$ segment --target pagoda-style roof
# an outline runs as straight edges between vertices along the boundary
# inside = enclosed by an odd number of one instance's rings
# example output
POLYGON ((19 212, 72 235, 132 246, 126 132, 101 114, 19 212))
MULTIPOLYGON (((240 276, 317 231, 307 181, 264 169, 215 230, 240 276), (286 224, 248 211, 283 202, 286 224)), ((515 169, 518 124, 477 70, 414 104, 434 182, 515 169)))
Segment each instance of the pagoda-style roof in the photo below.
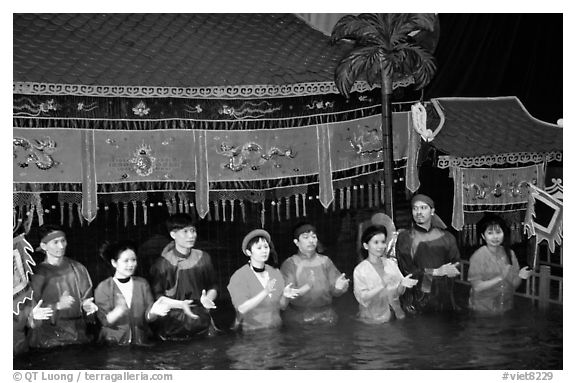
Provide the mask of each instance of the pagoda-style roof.
POLYGON ((318 31, 293 14, 101 14, 15 14, 13 18, 13 70, 14 92, 24 94, 62 94, 86 96, 161 97, 171 96, 188 97, 235 96, 240 97, 337 93, 333 82, 334 70, 346 46, 329 44, 329 37, 318 31))
POLYGON ((452 165, 465 166, 477 166, 510 163, 522 163, 531 162, 542 156, 561 157, 563 141, 563 129, 557 125, 545 122, 532 117, 517 97, 498 97, 494 98, 440 98, 432 99, 432 103, 440 119, 430 118, 427 125, 432 130, 438 130, 431 144, 446 156, 440 157, 439 166, 444 167, 452 165))

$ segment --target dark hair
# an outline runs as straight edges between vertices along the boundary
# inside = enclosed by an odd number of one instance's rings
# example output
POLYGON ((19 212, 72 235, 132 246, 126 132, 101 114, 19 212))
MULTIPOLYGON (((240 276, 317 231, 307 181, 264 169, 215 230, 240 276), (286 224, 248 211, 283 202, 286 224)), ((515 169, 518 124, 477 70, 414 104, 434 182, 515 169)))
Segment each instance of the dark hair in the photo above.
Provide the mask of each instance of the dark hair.
POLYGON ((51 233, 56 231, 60 231, 64 232, 63 228, 61 226, 54 224, 47 224, 40 226, 38 229, 38 236, 39 234, 38 240, 40 241, 47 235, 51 233))
POLYGON ((477 229, 479 234, 483 235, 489 228, 494 226, 498 226, 502 229, 504 236, 502 244, 504 248, 509 264, 512 264, 511 256, 510 241, 510 230, 508 225, 504 219, 501 216, 493 214, 485 214, 482 218, 477 224, 477 229))
POLYGON ((363 244, 369 242, 375 235, 379 234, 383 234, 387 237, 388 236, 387 231, 385 226, 381 225, 372 225, 367 227, 362 234, 360 248, 361 260, 365 259, 368 255, 368 251, 364 248, 363 244))
POLYGON ((195 228, 195 221, 189 214, 183 213, 178 213, 169 217, 166 222, 166 229, 170 232, 183 229, 187 227, 194 226, 195 228))
MULTIPOLYGON (((313 232, 318 238, 318 232, 316 227, 307 221, 302 221, 293 226, 292 232, 293 234, 293 239, 298 240, 300 235, 309 232, 313 232), (302 231, 303 228, 306 231, 302 231)), ((325 250, 324 246, 321 241, 317 239, 316 253, 323 254, 325 250)))
POLYGON ((102 259, 109 263, 113 260, 117 261, 119 257, 124 251, 128 250, 132 250, 136 255, 136 245, 134 242, 127 240, 112 243, 107 241, 102 244, 99 250, 99 254, 102 259))
POLYGON ((259 235, 252 238, 248 241, 246 245, 246 249, 242 249, 245 250, 251 250, 251 247, 255 244, 262 240, 266 241, 268 243, 270 250, 270 255, 275 264, 279 263, 278 262, 278 257, 273 244, 271 240, 270 242, 265 236, 259 235))

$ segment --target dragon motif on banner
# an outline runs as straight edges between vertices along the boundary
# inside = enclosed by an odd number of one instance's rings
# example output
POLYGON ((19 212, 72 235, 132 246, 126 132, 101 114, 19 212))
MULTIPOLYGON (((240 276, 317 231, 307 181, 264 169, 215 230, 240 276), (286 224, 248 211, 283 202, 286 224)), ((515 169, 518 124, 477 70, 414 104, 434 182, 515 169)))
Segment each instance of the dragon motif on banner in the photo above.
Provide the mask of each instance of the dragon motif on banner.
POLYGON ((41 170, 48 170, 60 164, 54 160, 52 156, 57 149, 57 145, 55 141, 49 137, 42 140, 33 140, 33 142, 25 138, 19 137, 13 137, 13 157, 19 167, 24 168, 28 167, 29 163, 33 163, 41 170), (24 151, 25 155, 25 161, 18 161, 18 151, 24 151))
POLYGON ((348 138, 348 140, 354 152, 362 156, 372 154, 376 154, 382 151, 382 139, 379 130, 375 128, 364 126, 358 133, 354 133, 353 136, 348 138))
POLYGON ((29 116, 36 117, 50 112, 58 110, 60 106, 52 99, 50 99, 44 102, 38 103, 33 102, 30 98, 26 97, 18 99, 14 101, 14 107, 13 105, 14 112, 14 116, 29 116))
POLYGON ((218 110, 219 114, 228 115, 237 119, 254 118, 259 118, 272 113, 280 110, 283 108, 281 106, 277 107, 273 107, 272 104, 266 101, 255 103, 257 102, 244 102, 239 108, 235 108, 225 104, 218 110))
MULTIPOLYGON (((256 171, 267 162, 279 157, 295 158, 295 154, 291 148, 285 149, 281 149, 275 146, 266 151, 259 143, 249 142, 240 146, 236 146, 226 143, 222 143, 217 151, 218 154, 228 157, 229 159, 227 163, 223 165, 223 167, 235 172, 239 172, 248 167, 256 171)), ((282 166, 275 161, 273 166, 278 168, 282 166)))

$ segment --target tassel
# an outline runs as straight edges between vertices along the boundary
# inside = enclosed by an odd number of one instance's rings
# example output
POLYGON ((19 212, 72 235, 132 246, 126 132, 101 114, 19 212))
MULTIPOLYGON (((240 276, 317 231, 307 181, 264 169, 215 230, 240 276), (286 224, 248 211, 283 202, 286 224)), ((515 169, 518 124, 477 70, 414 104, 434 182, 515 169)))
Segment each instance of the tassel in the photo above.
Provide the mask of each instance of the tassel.
POLYGON ((64 202, 60 202, 60 226, 64 227, 64 202))
POLYGON ((79 223, 82 228, 84 224, 84 220, 82 216, 82 208, 81 204, 78 204, 77 207, 77 212, 79 220, 79 223))
POLYGON ((180 198, 179 196, 178 209, 180 213, 184 213, 184 202, 181 196, 180 198))
POLYGON ((271 220, 273 223, 274 219, 274 213, 276 210, 277 221, 280 222, 280 201, 272 201, 271 204, 271 220))
POLYGON ((171 205, 173 210, 173 214, 179 213, 178 212, 178 207, 175 195, 171 197, 171 205))
POLYGON ((346 208, 349 210, 351 206, 351 187, 347 187, 346 190, 346 208))
POLYGON ((286 204, 285 216, 286 220, 289 220, 290 218, 290 197, 288 196, 286 197, 285 198, 285 206, 286 204))
POLYGON ((68 209, 69 227, 71 228, 73 224, 73 205, 72 203, 68 203, 68 209))
POLYGON ((133 226, 136 226, 137 224, 137 201, 132 201, 133 209, 133 226))
POLYGON ((105 222, 109 222, 109 205, 107 204, 105 204, 104 209, 105 218, 105 222))
POLYGON ((33 222, 34 212, 35 208, 34 205, 29 205, 29 209, 27 213, 26 212, 27 217, 25 223, 24 221, 24 225, 25 233, 28 234, 31 228, 32 222, 33 222))
POLYGON ((230 200, 231 210, 231 222, 234 222, 234 210, 235 200, 230 200))
MULTIPOLYGON (((170 200, 166 199, 165 202, 169 215, 170 215, 174 214, 172 212, 172 208, 170 200)), ((161 206, 160 203, 157 205, 161 206)))
POLYGON ((186 214, 190 214, 190 203, 188 199, 184 199, 183 207, 184 211, 186 214))
POLYGON ((241 200, 240 203, 241 212, 242 222, 245 223, 246 223, 246 219, 245 204, 243 200, 241 200))
POLYGON ((215 221, 219 221, 220 220, 219 211, 219 207, 218 200, 216 200, 215 202, 214 200, 215 214, 215 221))
POLYGON ((261 226, 263 229, 265 222, 265 204, 263 200, 261 203, 261 226))
POLYGON ((307 216, 306 205, 306 193, 302 193, 303 207, 303 216, 305 217, 307 216))
POLYGON ((145 201, 142 203, 143 211, 143 221, 144 225, 147 225, 147 207, 148 209, 147 201, 145 201))
POLYGON ((226 222, 226 200, 223 199, 221 200, 222 208, 223 222, 226 222))
POLYGON ((368 184, 368 207, 371 208, 373 207, 373 184, 368 184))
POLYGON ((194 202, 190 202, 189 204, 190 208, 190 213, 194 220, 195 219, 197 218, 197 212, 195 208, 194 202))
POLYGON ((364 185, 362 184, 360 185, 359 186, 359 196, 358 205, 359 207, 363 207, 364 205, 364 185))
POLYGON ((340 210, 344 210, 344 200, 345 202, 344 193, 344 188, 341 188, 340 190, 339 188, 340 210))
POLYGON ((377 183, 375 184, 374 185, 374 197, 373 206, 375 207, 379 206, 379 201, 378 203, 379 197, 378 183, 377 183))
POLYGON ((385 205, 384 187, 384 181, 380 181, 380 203, 381 205, 385 205))
POLYGON ((299 201, 300 196, 299 194, 295 194, 295 213, 297 218, 301 217, 300 216, 300 212, 299 201))
POLYGON ((124 223, 124 227, 127 227, 128 225, 128 202, 124 202, 123 205, 124 223))
POLYGON ((334 212, 335 212, 336 208, 336 193, 334 196, 334 200, 332 202, 330 206, 331 207, 331 211, 334 212))
POLYGON ((352 206, 355 210, 358 206, 358 189, 357 185, 354 185, 352 189, 353 191, 352 202, 352 206))
POLYGON ((212 204, 209 200, 208 205, 208 212, 206 216, 206 217, 208 221, 212 221, 212 214, 211 210, 212 208, 212 204))

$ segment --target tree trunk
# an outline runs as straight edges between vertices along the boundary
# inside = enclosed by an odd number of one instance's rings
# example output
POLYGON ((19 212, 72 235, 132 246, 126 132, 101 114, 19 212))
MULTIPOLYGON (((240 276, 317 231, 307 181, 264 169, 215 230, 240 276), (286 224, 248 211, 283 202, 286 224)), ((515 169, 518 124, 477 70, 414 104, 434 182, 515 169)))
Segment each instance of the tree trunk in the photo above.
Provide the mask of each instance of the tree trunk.
POLYGON ((384 68, 381 67, 382 79, 381 91, 382 107, 382 121, 383 169, 384 192, 385 199, 384 210, 387 215, 394 219, 393 204, 393 191, 394 179, 393 172, 394 168, 393 155, 392 117, 391 105, 392 81, 390 77, 386 75, 384 68))

